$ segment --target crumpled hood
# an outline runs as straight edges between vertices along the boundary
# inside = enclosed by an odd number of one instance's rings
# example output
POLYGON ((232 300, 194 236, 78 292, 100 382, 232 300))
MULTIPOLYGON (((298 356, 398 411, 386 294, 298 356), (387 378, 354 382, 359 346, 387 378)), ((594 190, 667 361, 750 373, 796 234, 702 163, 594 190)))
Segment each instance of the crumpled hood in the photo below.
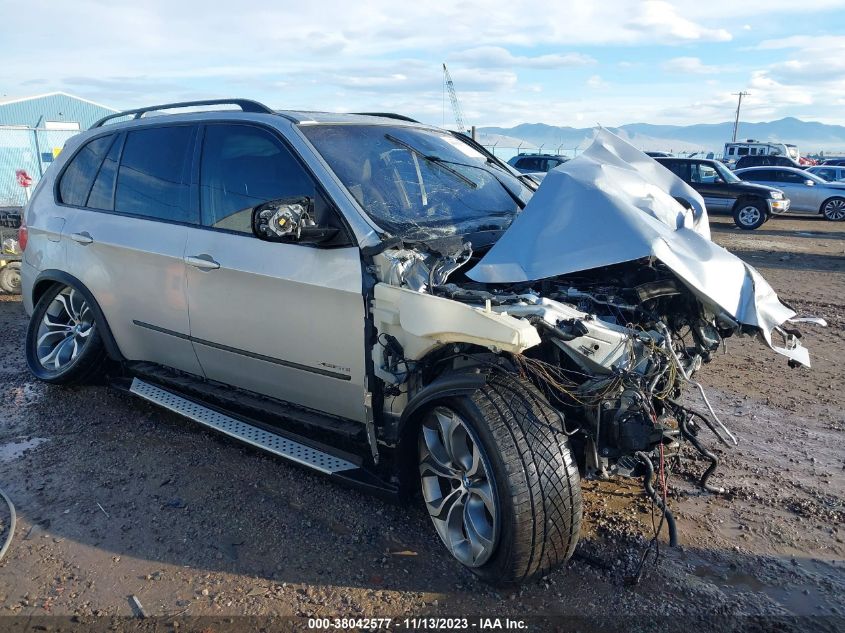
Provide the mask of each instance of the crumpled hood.
POLYGON ((775 292, 755 269, 710 240, 710 230, 704 203, 700 195, 666 168, 607 130, 599 129, 592 144, 584 153, 549 172, 530 201, 506 232, 478 264, 466 273, 469 278, 483 283, 513 283, 537 280, 648 257, 656 257, 676 274, 704 303, 720 309, 741 323, 759 328, 769 347, 809 366, 809 353, 799 345, 788 350, 772 345, 771 330, 794 316, 794 312, 779 301, 775 292), (693 209, 686 209, 675 197, 685 200, 693 209))

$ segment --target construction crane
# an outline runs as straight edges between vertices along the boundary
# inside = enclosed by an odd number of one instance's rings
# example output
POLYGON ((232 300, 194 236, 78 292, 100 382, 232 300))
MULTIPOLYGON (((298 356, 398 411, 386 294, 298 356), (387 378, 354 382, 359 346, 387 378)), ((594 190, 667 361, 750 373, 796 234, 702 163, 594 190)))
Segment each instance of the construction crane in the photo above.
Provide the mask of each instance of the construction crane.
POLYGON ((466 128, 463 119, 462 113, 451 76, 445 63, 443 63, 444 81, 447 90, 448 90, 454 114, 456 124, 459 132, 466 133, 466 128))

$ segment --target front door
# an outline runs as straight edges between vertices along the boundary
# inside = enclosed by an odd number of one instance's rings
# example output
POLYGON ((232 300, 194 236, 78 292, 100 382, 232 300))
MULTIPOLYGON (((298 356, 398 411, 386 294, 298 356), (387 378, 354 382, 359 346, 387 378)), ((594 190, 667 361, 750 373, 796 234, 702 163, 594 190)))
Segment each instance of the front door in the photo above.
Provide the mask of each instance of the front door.
POLYGON ((365 419, 364 307, 360 253, 355 245, 329 247, 261 241, 251 233, 251 208, 273 199, 309 196, 313 201, 322 225, 334 212, 306 169, 273 131, 249 124, 211 124, 204 127, 199 175, 202 227, 188 229, 186 256, 191 338, 203 370, 208 378, 328 413, 361 421, 365 419))
POLYGON ((736 197, 728 184, 724 183, 716 170, 712 165, 702 162, 692 162, 690 166, 690 183, 703 198, 708 211, 724 211, 732 209, 736 197))

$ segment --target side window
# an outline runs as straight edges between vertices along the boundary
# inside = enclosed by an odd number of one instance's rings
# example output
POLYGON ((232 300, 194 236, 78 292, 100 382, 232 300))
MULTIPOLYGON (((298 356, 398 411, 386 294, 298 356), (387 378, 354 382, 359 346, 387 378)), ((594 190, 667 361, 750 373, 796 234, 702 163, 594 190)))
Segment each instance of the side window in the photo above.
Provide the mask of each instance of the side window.
POLYGON ((771 170, 756 170, 747 172, 741 175, 741 179, 748 181, 762 182, 775 180, 774 175, 771 170))
POLYGON ((518 160, 516 164, 517 168, 524 169, 534 171, 539 171, 540 169, 539 160, 530 156, 529 158, 523 158, 518 160))
POLYGON ((732 156, 735 155, 735 147, 730 147, 728 153, 728 155, 732 156))
POLYGON ((251 234, 251 211, 253 207, 274 199, 308 196, 315 199, 316 185, 302 166, 281 141, 266 130, 246 125, 218 124, 205 127, 200 173, 200 199, 203 225, 251 234))
POLYGON ((116 182, 117 174, 118 162, 122 145, 120 135, 113 143, 101 165, 94 181, 86 206, 90 208, 104 210, 113 210, 114 187, 116 182))
POLYGON ((778 182, 797 183, 803 183, 806 178, 804 174, 795 173, 788 171, 782 170, 776 171, 777 177, 778 182))
POLYGON ((662 164, 675 174, 675 175, 686 182, 690 182, 690 164, 685 162, 667 161, 669 162, 662 162, 662 164))
POLYGON ((118 212, 159 219, 196 223, 198 219, 190 208, 190 161, 195 127, 182 125, 134 130, 127 133, 120 165, 118 170, 114 210, 118 212))
POLYGON ((716 180, 718 175, 716 171, 712 166, 702 163, 696 163, 691 165, 691 182, 700 183, 714 183, 716 180))
POLYGON ((113 134, 94 139, 86 144, 73 158, 63 173, 59 186, 59 195, 62 203, 77 206, 84 206, 101 163, 104 157, 115 139, 113 134))
POLYGON ((741 147, 737 149, 737 151, 738 155, 743 156, 744 156, 749 154, 749 148, 745 147, 741 147))

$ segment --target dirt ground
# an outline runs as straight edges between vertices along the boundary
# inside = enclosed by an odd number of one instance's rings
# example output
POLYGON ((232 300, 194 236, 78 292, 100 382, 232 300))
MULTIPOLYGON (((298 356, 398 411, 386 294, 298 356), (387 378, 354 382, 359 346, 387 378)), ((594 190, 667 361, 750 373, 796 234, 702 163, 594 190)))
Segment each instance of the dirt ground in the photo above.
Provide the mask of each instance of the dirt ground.
MULTIPOLYGON (((815 367, 791 370, 783 359, 749 339, 735 340, 699 374, 718 413, 739 438, 739 447, 726 449, 707 438, 723 462, 712 481, 728 490, 721 497, 699 492, 692 480, 703 464, 689 459, 670 477, 671 505, 677 516, 681 547, 669 549, 664 530, 658 564, 646 563, 643 579, 633 587, 627 582, 653 532, 651 512, 637 481, 586 482, 587 517, 577 554, 564 568, 516 591, 501 591, 482 584, 447 556, 421 506, 397 506, 337 485, 321 477, 204 430, 183 419, 105 387, 54 388, 33 381, 21 353, 26 321, 18 299, 5 296, 0 310, 0 484, 17 506, 18 526, 10 549, 0 565, 0 614, 32 617, 71 616, 84 625, 104 620, 97 616, 133 616, 132 595, 164 630, 186 629, 190 616, 355 616, 404 618, 411 615, 533 617, 528 628, 564 628, 577 621, 581 631, 603 621, 607 629, 644 630, 673 623, 702 629, 719 618, 721 630, 768 629, 774 621, 753 616, 784 616, 779 629, 833 630, 844 625, 845 567, 845 244, 845 226, 809 218, 775 218, 755 232, 741 232, 726 218, 712 218, 714 239, 759 269, 784 300, 800 313, 823 316, 830 327, 801 326, 815 367), (578 616, 587 620, 542 619, 538 616, 578 616)), ((6 509, 0 509, 4 531, 8 524, 6 509)), ((22 618, 0 618, 8 624, 22 618)))

